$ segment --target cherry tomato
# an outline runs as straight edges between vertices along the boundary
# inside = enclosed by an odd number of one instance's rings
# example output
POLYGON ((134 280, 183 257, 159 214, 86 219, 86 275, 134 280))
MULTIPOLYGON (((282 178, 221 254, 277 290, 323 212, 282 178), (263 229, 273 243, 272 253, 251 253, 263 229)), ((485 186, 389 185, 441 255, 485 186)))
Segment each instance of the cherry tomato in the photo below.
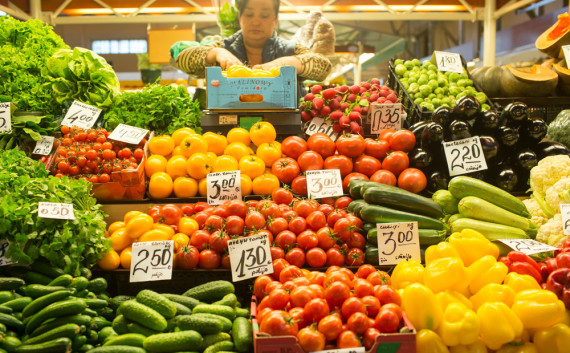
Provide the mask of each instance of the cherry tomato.
POLYGON ((294 279, 303 275, 303 273, 299 267, 294 265, 287 265, 287 266, 283 268, 279 275, 279 281, 282 283, 293 280, 294 279))
POLYGON ((371 181, 373 181, 384 184, 394 186, 396 186, 397 182, 397 179, 393 172, 383 169, 375 172, 370 178, 371 181))
POLYGON ((209 244, 211 248, 211 249, 219 253, 221 253, 228 249, 228 242, 230 239, 229 235, 224 231, 217 230, 210 234, 209 244))
POLYGON ((297 235, 297 243, 300 248, 304 250, 306 250, 314 248, 318 245, 318 239, 315 233, 311 230, 306 230, 297 235))
POLYGON ((369 295, 370 296, 365 296, 361 298, 361 299, 365 306, 367 311, 368 316, 371 317, 375 318, 378 313, 380 310, 381 306, 380 302, 375 296, 369 295))
POLYGON ((286 219, 282 217, 278 217, 276 218, 269 218, 266 225, 267 229, 271 231, 271 233, 275 234, 279 234, 283 231, 288 229, 288 223, 286 219))
POLYGON ((324 297, 327 301, 329 305, 329 307, 333 308, 340 307, 350 296, 350 287, 345 283, 341 281, 337 281, 330 284, 325 290, 324 297))
POLYGON ((359 335, 363 334, 370 326, 370 322, 368 317, 365 313, 359 312, 354 312, 347 320, 347 328, 355 333, 359 335))
POLYGON ((398 177, 398 187, 403 189, 414 193, 418 193, 424 190, 427 185, 427 180, 425 174, 421 170, 414 168, 408 168, 403 170, 398 177))
POLYGON ((345 211, 344 211, 336 209, 334 211, 330 212, 328 216, 327 217, 327 222, 329 226, 329 227, 334 228, 335 223, 340 219, 345 217, 346 215, 345 211))
POLYGON ((343 189, 346 192, 348 192, 348 186, 351 180, 358 179, 370 180, 369 179, 369 177, 361 173, 355 172, 351 172, 343 178, 343 183, 342 181, 343 189))
POLYGON ((305 320, 303 315, 304 311, 303 307, 294 307, 288 311, 294 321, 296 322, 300 330, 308 326, 310 324, 305 320))
POLYGON ((391 285, 391 280, 390 276, 387 272, 378 270, 371 273, 366 277, 367 281, 368 281, 375 286, 378 285, 391 285))
POLYGON ((285 289, 281 288, 273 290, 271 293, 268 294, 268 307, 269 307, 275 310, 280 310, 284 308, 288 303, 290 298, 289 294, 285 289))
POLYGON ((202 251, 205 249, 209 246, 210 234, 208 231, 204 230, 196 230, 198 231, 194 231, 190 237, 190 244, 198 249, 198 251, 202 251))
POLYGON ((184 216, 191 216, 195 213, 194 206, 193 204, 184 204, 180 206, 180 208, 184 216))
POLYGON ((284 259, 285 255, 285 253, 283 249, 279 247, 272 246, 271 248, 270 246, 270 252, 272 260, 280 259, 284 259))
POLYGON ((272 275, 271 275, 274 279, 279 280, 281 271, 288 266, 290 266, 290 265, 284 258, 282 259, 273 260, 272 263, 274 271, 272 275))
POLYGON ((204 228, 210 231, 219 230, 224 226, 224 218, 220 216, 212 214, 212 215, 208 216, 204 223, 204 228))
POLYGON ((353 285, 353 289, 354 293, 357 297, 362 298, 366 296, 370 296, 374 295, 374 287, 371 283, 366 280, 361 278, 357 278, 356 280, 355 278, 353 285))
POLYGON ((387 303, 389 304, 382 305, 381 309, 384 310, 391 310, 397 315, 399 320, 401 320, 403 316, 403 312, 401 307, 398 304, 394 303, 387 303))
POLYGON ((317 210, 318 206, 308 200, 303 200, 298 202, 293 206, 293 210, 296 212, 299 217, 307 218, 311 213, 317 210))

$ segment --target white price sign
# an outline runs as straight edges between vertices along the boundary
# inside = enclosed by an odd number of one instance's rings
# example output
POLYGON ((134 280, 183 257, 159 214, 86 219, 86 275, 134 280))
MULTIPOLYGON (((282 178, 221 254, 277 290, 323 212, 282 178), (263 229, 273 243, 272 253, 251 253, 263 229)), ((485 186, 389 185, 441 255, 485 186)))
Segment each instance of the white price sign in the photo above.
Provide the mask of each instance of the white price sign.
POLYGON ((402 128, 404 118, 402 112, 403 112, 402 103, 386 104, 382 104, 374 103, 370 105, 371 127, 371 134, 377 134, 381 133, 385 129, 391 129, 398 130, 402 128))
POLYGON ((444 52, 439 51, 435 51, 435 55, 437 64, 436 64, 439 71, 446 71, 459 73, 463 73, 463 69, 462 62, 460 55, 456 53, 444 52))
POLYGON ((312 353, 365 353, 365 347, 357 347, 355 348, 336 349, 328 350, 316 351, 312 353))
POLYGON ((120 124, 109 134, 108 138, 112 140, 119 141, 129 144, 138 145, 144 137, 148 134, 149 130, 144 129, 124 124, 120 124))
POLYGON ((270 244, 267 235, 258 235, 235 239, 228 242, 228 247, 230 259, 233 283, 266 274, 270 274, 274 272, 270 250, 270 244))
POLYGON ((53 146, 55 138, 52 136, 47 136, 41 135, 42 139, 41 140, 36 142, 36 145, 33 151, 33 154, 45 155, 49 155, 51 153, 53 146))
POLYGON ((398 222, 396 223, 377 223, 377 237, 379 257, 379 265, 395 265, 403 261, 414 260, 421 261, 418 222, 398 222))
POLYGON ((165 280, 169 280, 172 278, 174 241, 170 240, 164 241, 138 242, 132 243, 132 256, 129 282, 139 282, 165 280))
POLYGON ((11 133, 12 129, 11 128, 11 103, 9 102, 1 102, 0 105, 0 133, 11 133))
POLYGON ((74 101, 67 112, 61 124, 62 125, 71 127, 75 126, 80 128, 87 129, 91 128, 95 123, 102 110, 98 108, 82 103, 78 101, 74 101))
POLYGON ((561 217, 562 215, 563 229, 564 235, 570 235, 570 204, 566 203, 565 203, 560 204, 561 217))
POLYGON ((207 176, 207 201, 209 205, 219 205, 226 201, 240 199, 242 198, 241 187, 241 175, 239 170, 237 171, 230 171, 215 173, 209 173, 207 176))
POLYGON ((558 248, 549 245, 532 239, 499 239, 497 240, 505 244, 514 250, 522 252, 529 255, 557 250, 558 248))
POLYGON ((331 137, 335 142, 338 137, 338 134, 334 132, 332 122, 319 117, 314 117, 310 122, 305 132, 309 137, 316 133, 324 133, 331 137))
POLYGON ((238 116, 236 115, 220 115, 219 118, 219 124, 222 125, 233 125, 238 124, 238 116))
POLYGON ((566 62, 567 68, 570 68, 570 45, 565 45, 563 46, 562 47, 563 52, 566 62))
POLYGON ((74 220, 75 218, 73 210, 73 204, 63 203, 39 202, 38 205, 38 217, 44 218, 74 220))
POLYGON ((342 180, 340 170, 336 169, 327 169, 325 170, 314 170, 306 171, 306 178, 308 194, 310 198, 315 199, 330 197, 343 196, 342 180))
POLYGON ((11 259, 5 257, 5 255, 7 251, 9 246, 9 242, 7 240, 1 239, 0 240, 0 266, 5 266, 11 264, 13 264, 12 263, 11 259))
POLYGON ((450 175, 450 176, 454 176, 488 169, 479 137, 476 136, 460 140, 452 141, 443 143, 445 155, 450 175))

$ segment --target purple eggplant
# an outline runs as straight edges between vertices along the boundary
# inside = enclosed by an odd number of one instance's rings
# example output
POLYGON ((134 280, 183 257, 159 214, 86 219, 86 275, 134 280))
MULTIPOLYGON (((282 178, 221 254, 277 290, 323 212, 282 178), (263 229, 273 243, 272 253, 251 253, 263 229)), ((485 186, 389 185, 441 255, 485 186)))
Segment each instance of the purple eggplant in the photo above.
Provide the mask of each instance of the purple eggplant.
POLYGON ((537 144, 533 149, 537 155, 539 160, 540 160, 548 156, 559 155, 570 155, 570 150, 563 144, 558 142, 548 141, 544 141, 537 144))
POLYGON ((421 170, 426 171, 432 164, 433 159, 431 152, 425 150, 420 147, 417 147, 410 151, 408 155, 409 155, 410 166, 421 170))
POLYGON ((460 120, 455 120, 450 123, 449 131, 450 129, 450 138, 452 141, 459 140, 471 137, 472 135, 471 126, 469 122, 468 121, 460 120))

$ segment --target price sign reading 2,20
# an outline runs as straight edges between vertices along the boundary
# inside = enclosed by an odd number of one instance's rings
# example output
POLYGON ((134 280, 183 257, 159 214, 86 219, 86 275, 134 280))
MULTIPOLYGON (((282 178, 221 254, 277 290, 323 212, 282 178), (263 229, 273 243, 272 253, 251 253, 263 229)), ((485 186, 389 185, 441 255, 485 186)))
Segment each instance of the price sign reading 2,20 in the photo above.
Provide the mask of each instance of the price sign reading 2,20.
POLYGON ((444 142, 443 146, 449 170, 450 176, 454 176, 488 169, 479 137, 473 137, 454 141, 444 142))
POLYGON ((130 282, 142 282, 147 281, 170 280, 172 277, 174 243, 171 239, 166 241, 140 242, 133 243, 132 248, 132 256, 131 265, 130 282))

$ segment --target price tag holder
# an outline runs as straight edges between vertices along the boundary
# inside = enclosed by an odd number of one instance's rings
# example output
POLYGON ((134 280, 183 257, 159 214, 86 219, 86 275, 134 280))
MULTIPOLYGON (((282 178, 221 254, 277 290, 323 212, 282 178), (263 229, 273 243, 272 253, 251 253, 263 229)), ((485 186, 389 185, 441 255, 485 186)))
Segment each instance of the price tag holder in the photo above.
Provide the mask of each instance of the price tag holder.
POLYGON ((143 282, 150 281, 169 280, 172 278, 174 241, 170 240, 164 241, 138 242, 132 243, 132 254, 130 275, 129 282, 143 282))
POLYGON ((395 223, 377 223, 377 235, 379 258, 379 265, 395 265, 403 261, 414 260, 421 261, 419 235, 417 222, 399 222, 395 223))
POLYGON ((374 103, 370 105, 371 127, 371 134, 377 134, 381 133, 385 129, 391 129, 398 130, 402 128, 404 118, 402 112, 403 112, 402 103, 386 104, 382 104, 374 103))
POLYGON ((561 217, 562 215, 563 229, 564 235, 570 235, 570 204, 566 203, 565 203, 560 204, 561 217))
POLYGON ((450 176, 454 176, 488 169, 479 137, 476 136, 460 140, 452 141, 443 143, 445 155, 447 162, 450 176))
POLYGON ((36 145, 33 151, 33 154, 45 155, 49 155, 52 151, 55 138, 52 136, 46 136, 42 135, 42 140, 36 142, 36 145))
POLYGON ((1 239, 0 240, 0 266, 5 266, 13 263, 11 259, 5 257, 5 255, 7 251, 9 246, 9 242, 7 240, 1 239))
POLYGON ((67 126, 71 127, 75 126, 80 128, 87 129, 91 128, 95 123, 102 110, 87 104, 82 103, 78 101, 74 101, 68 110, 61 124, 67 126))
POLYGON ((219 124, 222 125, 234 125, 238 124, 238 116, 236 115, 220 115, 219 118, 219 124))
POLYGON ((456 53, 444 52, 439 51, 435 51, 436 64, 439 71, 446 71, 459 73, 463 73, 463 69, 462 62, 460 55, 456 53))
POLYGON ((325 133, 335 141, 338 137, 338 134, 334 132, 333 128, 333 124, 329 121, 319 117, 314 117, 310 122, 305 132, 307 135, 311 136, 316 133, 325 133))
POLYGON ((365 347, 357 347, 355 348, 336 349, 328 350, 316 351, 312 353, 365 353, 365 347))
POLYGON ((241 185, 241 175, 239 170, 237 171, 230 171, 215 173, 209 173, 207 176, 207 201, 209 205, 219 205, 226 201, 240 199, 242 198, 241 185))
POLYGON ((563 52, 566 62, 567 68, 570 68, 570 45, 565 45, 563 46, 562 47, 563 52))
POLYGON ((67 220, 74 220, 75 218, 73 210, 73 204, 63 203, 39 202, 38 205, 38 216, 42 218, 60 219, 67 220))
POLYGON ((531 239, 499 239, 497 240, 505 244, 514 250, 522 252, 528 255, 536 254, 540 253, 553 251, 559 249, 550 245, 531 239))
POLYGON ((5 133, 11 133, 12 129, 11 128, 11 103, 9 102, 1 102, 0 105, 0 134, 5 133))
POLYGON ((315 199, 330 197, 343 196, 342 181, 339 169, 327 169, 325 170, 314 170, 306 171, 307 190, 310 198, 315 199))
POLYGON ((270 244, 267 235, 256 235, 258 236, 243 237, 238 239, 230 240, 228 244, 232 275, 233 282, 240 281, 266 274, 270 274, 274 272, 270 250, 270 244))
POLYGON ((119 124, 113 131, 113 132, 109 134, 108 138, 112 140, 124 142, 128 144, 138 145, 141 141, 149 132, 149 130, 136 127, 124 124, 119 124))

